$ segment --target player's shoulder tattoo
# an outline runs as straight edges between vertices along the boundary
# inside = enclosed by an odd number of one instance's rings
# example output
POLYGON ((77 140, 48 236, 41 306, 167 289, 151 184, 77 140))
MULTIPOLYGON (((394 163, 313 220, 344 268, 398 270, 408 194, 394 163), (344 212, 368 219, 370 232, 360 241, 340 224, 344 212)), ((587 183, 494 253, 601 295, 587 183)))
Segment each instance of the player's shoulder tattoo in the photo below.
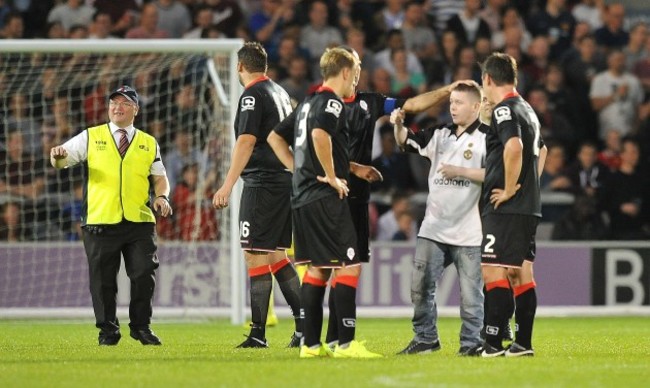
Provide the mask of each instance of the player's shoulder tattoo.
POLYGON ((509 106, 501 106, 494 110, 494 116, 496 120, 497 124, 501 124, 502 122, 512 120, 512 114, 511 110, 509 106))
POLYGON ((340 114, 343 109, 342 103, 339 101, 335 99, 329 99, 326 104, 325 112, 333 114, 336 118, 339 118, 340 114))

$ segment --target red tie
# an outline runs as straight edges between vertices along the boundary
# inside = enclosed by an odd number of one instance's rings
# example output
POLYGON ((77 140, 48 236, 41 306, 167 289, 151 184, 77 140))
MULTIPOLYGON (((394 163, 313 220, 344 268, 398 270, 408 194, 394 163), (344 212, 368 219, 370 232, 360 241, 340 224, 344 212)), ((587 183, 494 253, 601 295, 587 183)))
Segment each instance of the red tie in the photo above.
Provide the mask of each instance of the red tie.
POLYGON ((121 156, 123 157, 129 145, 129 143, 126 130, 124 129, 118 129, 118 131, 121 135, 119 143, 118 150, 121 156))

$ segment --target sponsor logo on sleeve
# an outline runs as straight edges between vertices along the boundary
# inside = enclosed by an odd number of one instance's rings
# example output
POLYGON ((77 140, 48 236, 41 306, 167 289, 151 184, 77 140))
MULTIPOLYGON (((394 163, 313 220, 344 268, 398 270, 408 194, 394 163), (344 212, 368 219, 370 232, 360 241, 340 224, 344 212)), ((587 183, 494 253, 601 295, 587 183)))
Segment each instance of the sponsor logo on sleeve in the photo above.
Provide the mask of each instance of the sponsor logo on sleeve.
POLYGON ((500 107, 494 111, 494 115, 497 122, 497 124, 499 124, 505 121, 511 120, 512 119, 511 115, 511 111, 509 107, 505 106, 501 107, 500 107))
POLYGON ((247 96, 242 99, 241 104, 241 110, 242 112, 248 110, 254 110, 255 106, 255 98, 251 96, 247 96))
POLYGON ((329 99, 326 107, 325 112, 333 114, 338 119, 343 108, 341 103, 338 101, 333 99, 329 99))

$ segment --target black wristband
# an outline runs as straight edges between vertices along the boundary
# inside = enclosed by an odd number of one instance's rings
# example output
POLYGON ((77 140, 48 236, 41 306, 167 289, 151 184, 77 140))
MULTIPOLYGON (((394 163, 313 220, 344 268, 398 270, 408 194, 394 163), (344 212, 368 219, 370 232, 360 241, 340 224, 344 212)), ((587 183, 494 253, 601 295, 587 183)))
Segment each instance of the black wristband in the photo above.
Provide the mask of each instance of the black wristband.
POLYGON ((164 198, 169 204, 170 202, 170 198, 169 200, 168 196, 164 195, 159 195, 155 198, 164 198))

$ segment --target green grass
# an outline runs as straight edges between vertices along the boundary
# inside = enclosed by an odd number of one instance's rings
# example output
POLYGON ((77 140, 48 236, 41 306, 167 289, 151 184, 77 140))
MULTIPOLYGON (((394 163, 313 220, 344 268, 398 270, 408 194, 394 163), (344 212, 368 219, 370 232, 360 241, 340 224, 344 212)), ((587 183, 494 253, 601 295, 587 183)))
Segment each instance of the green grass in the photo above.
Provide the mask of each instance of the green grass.
POLYGON ((165 387, 212 387, 217 386, 240 387, 357 387, 476 386, 498 385, 505 386, 646 386, 650 377, 650 318, 610 318, 537 319, 534 338, 535 357, 515 359, 457 358, 459 319, 442 319, 439 324, 443 349, 433 354, 413 356, 393 356, 411 340, 410 321, 406 319, 359 319, 357 338, 368 340, 368 349, 389 355, 380 360, 298 359, 297 350, 284 348, 291 334, 291 322, 287 319, 282 320, 280 325, 267 331, 271 349, 234 350, 234 346, 244 339, 245 329, 220 320, 201 323, 156 323, 153 328, 165 344, 161 347, 143 347, 126 335, 117 347, 99 347, 96 343, 96 331, 91 322, 79 323, 60 321, 0 321, 0 387, 62 386, 165 387))

